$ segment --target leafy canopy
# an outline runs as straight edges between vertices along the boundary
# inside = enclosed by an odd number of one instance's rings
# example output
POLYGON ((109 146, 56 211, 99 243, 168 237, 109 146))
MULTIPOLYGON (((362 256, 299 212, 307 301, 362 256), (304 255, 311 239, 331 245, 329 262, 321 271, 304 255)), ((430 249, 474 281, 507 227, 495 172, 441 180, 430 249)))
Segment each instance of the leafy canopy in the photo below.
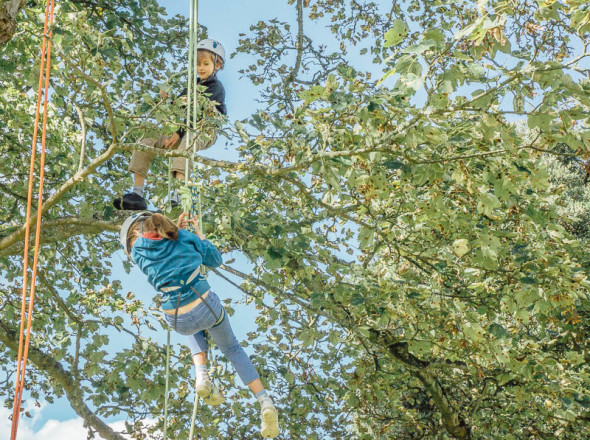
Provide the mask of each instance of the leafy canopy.
MULTIPOLYGON (((239 162, 198 158, 206 166, 203 208, 208 235, 221 249, 235 251, 252 265, 248 274, 228 264, 215 274, 237 284, 262 312, 248 342, 256 349, 255 363, 280 403, 284 438, 490 438, 581 438, 589 434, 588 275, 590 263, 586 239, 571 234, 572 210, 562 210, 555 197, 570 197, 554 184, 549 159, 567 144, 570 156, 588 158, 588 37, 590 14, 582 1, 411 1, 384 3, 331 0, 288 0, 297 20, 286 17, 258 21, 241 38, 238 50, 254 60, 240 72, 260 88, 261 110, 224 131, 241 154, 239 162), (319 42, 311 37, 317 27, 328 25, 334 40, 319 42), (529 130, 520 130, 515 121, 524 121, 529 130)), ((104 438, 118 438, 99 423, 105 416, 125 414, 136 439, 162 426, 164 355, 152 337, 163 325, 149 298, 126 296, 111 273, 118 220, 107 207, 111 198, 129 185, 124 152, 139 148, 141 136, 174 129, 181 115, 156 93, 181 87, 185 40, 186 20, 166 17, 156 2, 144 0, 132 2, 64 2, 57 11, 47 191, 51 195, 45 212, 39 297, 36 304, 32 364, 27 375, 32 397, 50 400, 65 393, 76 411, 104 438), (122 349, 111 339, 115 328, 130 342, 122 349), (141 426, 146 417, 157 419, 154 427, 141 426), (69 372, 70 384, 60 379, 61 370, 69 372)), ((0 254, 4 281, 0 320, 2 369, 7 377, 13 372, 25 180, 23 161, 30 144, 35 73, 30 61, 38 57, 40 5, 24 6, 17 22, 22 35, 1 47, 0 68, 2 133, 0 254)), ((218 371, 231 396, 221 409, 200 408, 201 437, 250 438, 257 430, 257 411, 222 361, 218 371)), ((192 400, 189 359, 185 350, 174 355, 171 426, 176 438, 186 438, 192 400)), ((158 182, 166 177, 166 167, 160 162, 153 171, 158 182)), ((2 382, 2 394, 11 396, 12 380, 2 382)), ((164 184, 154 189, 156 198, 165 194, 164 184)))

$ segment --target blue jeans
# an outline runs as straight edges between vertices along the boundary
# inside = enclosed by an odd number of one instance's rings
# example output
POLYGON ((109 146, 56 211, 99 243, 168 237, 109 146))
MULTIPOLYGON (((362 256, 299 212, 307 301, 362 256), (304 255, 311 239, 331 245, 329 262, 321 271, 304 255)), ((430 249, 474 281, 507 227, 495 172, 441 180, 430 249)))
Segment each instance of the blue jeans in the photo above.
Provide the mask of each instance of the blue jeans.
MULTIPOLYGON (((192 355, 202 352, 207 352, 208 348, 207 338, 204 332, 206 330, 220 349, 225 357, 230 360, 241 379, 245 385, 260 377, 249 358, 235 337, 226 314, 221 322, 217 325, 214 324, 223 312, 223 308, 218 297, 214 292, 210 291, 209 295, 205 299, 209 307, 202 301, 198 306, 186 313, 177 315, 175 330, 179 333, 187 336, 192 355)), ((164 314, 170 326, 174 326, 175 315, 164 314)))

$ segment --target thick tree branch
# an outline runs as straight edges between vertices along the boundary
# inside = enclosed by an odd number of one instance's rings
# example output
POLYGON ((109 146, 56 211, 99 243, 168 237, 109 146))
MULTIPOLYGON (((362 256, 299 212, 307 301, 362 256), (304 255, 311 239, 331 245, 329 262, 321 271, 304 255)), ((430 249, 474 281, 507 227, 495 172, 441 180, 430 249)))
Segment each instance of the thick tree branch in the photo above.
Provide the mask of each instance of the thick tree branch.
MULTIPOLYGON (((85 423, 96 431, 104 440, 126 440, 123 436, 116 432, 98 417, 86 404, 82 389, 79 384, 72 380, 74 375, 51 357, 35 346, 30 346, 28 355, 31 362, 40 370, 44 372, 64 390, 72 407, 77 414, 84 419, 85 423)), ((18 347, 18 332, 3 321, 0 321, 0 342, 13 351, 17 351, 18 347)))
MULTIPOLYGON (((42 232, 40 242, 44 244, 57 242, 75 236, 93 234, 99 234, 105 231, 117 232, 120 228, 118 224, 106 221, 88 219, 72 217, 67 217, 59 219, 48 221, 42 223, 42 232)), ((15 232, 0 241, 0 257, 20 254, 23 250, 25 233, 24 228, 20 227, 15 232)), ((31 234, 30 241, 34 241, 34 232, 36 227, 34 222, 31 227, 31 234)))
POLYGON ((288 78, 288 83, 294 82, 299 72, 301 65, 302 60, 304 39, 303 26, 303 0, 297 0, 297 15, 298 31, 296 47, 297 51, 297 55, 295 65, 293 69, 288 78))
POLYGON ((80 152, 78 171, 79 173, 83 169, 83 165, 85 157, 86 133, 86 124, 83 113, 78 105, 74 100, 73 104, 75 108, 78 115, 81 127, 81 134, 82 140, 80 152))
POLYGON ((2 0, 0 3, 0 45, 1 45, 9 41, 13 36, 16 31, 17 26, 16 23, 16 18, 20 10, 25 4, 27 0, 2 0))
POLYGON ((448 432, 455 438, 461 440, 467 440, 471 438, 470 428, 461 417, 459 412, 449 401, 435 374, 428 370, 429 363, 420 360, 410 353, 408 349, 408 344, 400 341, 386 331, 371 330, 374 336, 373 342, 383 346, 393 358, 399 361, 412 372, 415 377, 421 382, 432 398, 441 414, 443 424, 448 432))
MULTIPOLYGON (((91 174, 101 165, 112 157, 118 151, 117 144, 111 144, 107 150, 96 158, 85 168, 72 176, 43 203, 42 211, 41 215, 45 214, 52 207, 72 188, 91 174)), ((23 225, 10 235, 0 240, 0 257, 9 248, 15 245, 18 241, 23 239, 26 227, 26 225, 23 225)), ((39 213, 36 212, 31 216, 30 223, 32 225, 36 224, 37 216, 39 213)), ((9 252, 8 254, 13 254, 9 252)))

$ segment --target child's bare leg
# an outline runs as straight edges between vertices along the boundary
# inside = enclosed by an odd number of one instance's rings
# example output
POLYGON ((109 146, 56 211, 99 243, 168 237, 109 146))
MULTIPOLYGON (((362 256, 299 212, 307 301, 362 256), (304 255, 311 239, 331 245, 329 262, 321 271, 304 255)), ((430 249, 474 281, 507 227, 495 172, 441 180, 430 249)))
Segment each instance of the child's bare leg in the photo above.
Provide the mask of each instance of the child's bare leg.
POLYGON ((202 351, 193 355, 193 361, 195 366, 196 374, 196 384, 195 384, 198 394, 203 397, 207 397, 211 392, 212 388, 212 384, 207 370, 207 355, 206 351, 202 351))
POLYGON ((248 386, 252 392, 253 393, 256 395, 257 394, 264 390, 264 387, 260 379, 255 379, 248 384, 248 386))
POLYGON ((132 192, 136 194, 142 198, 144 197, 145 185, 146 177, 138 173, 134 173, 134 187, 132 191, 132 192))
POLYGON ((199 366, 205 365, 206 367, 207 363, 207 353, 205 352, 201 352, 193 355, 193 359, 194 365, 198 370, 199 366))

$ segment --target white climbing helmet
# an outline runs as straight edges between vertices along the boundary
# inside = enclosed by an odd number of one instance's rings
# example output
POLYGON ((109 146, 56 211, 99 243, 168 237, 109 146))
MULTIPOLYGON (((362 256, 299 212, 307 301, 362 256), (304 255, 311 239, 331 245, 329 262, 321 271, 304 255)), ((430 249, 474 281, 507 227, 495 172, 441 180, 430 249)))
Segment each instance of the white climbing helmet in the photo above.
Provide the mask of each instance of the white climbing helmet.
POLYGON ((211 39, 205 39, 199 41, 197 45, 197 50, 207 50, 211 52, 221 58, 222 63, 225 63, 225 50, 221 43, 215 40, 211 39))
POLYGON ((128 246, 128 236, 129 232, 135 223, 144 221, 153 215, 153 213, 148 211, 141 211, 131 216, 126 219, 121 227, 120 234, 120 241, 123 248, 127 256, 131 258, 131 250, 128 246))

